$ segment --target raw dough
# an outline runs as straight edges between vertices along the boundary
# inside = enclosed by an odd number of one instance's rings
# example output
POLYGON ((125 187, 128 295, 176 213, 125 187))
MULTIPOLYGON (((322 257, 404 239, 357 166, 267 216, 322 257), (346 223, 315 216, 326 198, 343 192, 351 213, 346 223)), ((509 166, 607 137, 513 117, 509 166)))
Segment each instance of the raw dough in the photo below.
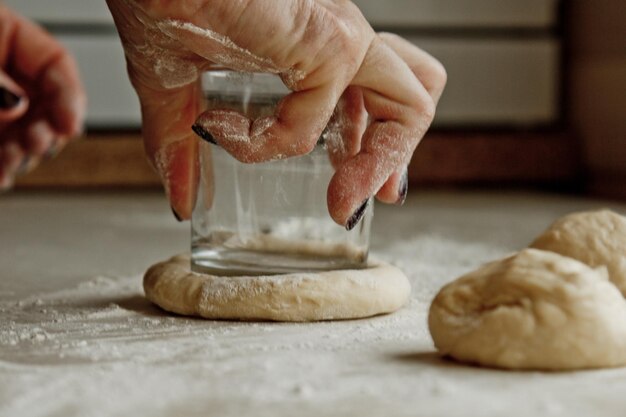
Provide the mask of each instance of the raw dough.
POLYGON ((532 243, 531 247, 554 252, 576 259, 593 267, 605 265, 609 272, 609 278, 620 290, 626 297, 626 218, 608 210, 577 213, 566 216, 554 223, 551 227, 532 243))
POLYGON ((429 326, 435 344, 441 353, 459 360, 489 366, 516 369, 568 370, 626 365, 626 303, 617 288, 609 282, 605 267, 594 269, 578 261, 555 253, 531 249, 527 249, 506 259, 488 264, 444 287, 436 297, 430 309, 429 326))
POLYGON ((362 318, 395 311, 406 303, 410 294, 410 285, 407 278, 398 268, 382 263, 373 263, 369 268, 361 270, 345 270, 317 273, 305 273, 270 276, 224 277, 201 274, 190 272, 190 256, 178 256, 150 268, 144 276, 144 288, 147 298, 165 310, 184 315, 195 315, 211 319, 295 321, 313 321, 362 318))

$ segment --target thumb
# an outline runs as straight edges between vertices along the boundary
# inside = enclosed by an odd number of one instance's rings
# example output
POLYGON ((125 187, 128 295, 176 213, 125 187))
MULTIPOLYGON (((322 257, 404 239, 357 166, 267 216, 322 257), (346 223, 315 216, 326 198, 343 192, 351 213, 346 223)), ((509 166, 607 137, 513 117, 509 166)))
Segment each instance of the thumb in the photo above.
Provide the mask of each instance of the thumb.
POLYGON ((183 87, 174 89, 161 89, 157 90, 135 85, 141 102, 143 123, 143 136, 146 153, 159 174, 175 216, 180 220, 190 219, 195 201, 198 179, 198 141, 191 128, 197 116, 200 112, 201 100, 198 83, 194 83, 183 87))
POLYGON ((28 110, 28 99, 24 91, 10 76, 0 69, 0 122, 7 123, 14 121, 23 115, 28 110))

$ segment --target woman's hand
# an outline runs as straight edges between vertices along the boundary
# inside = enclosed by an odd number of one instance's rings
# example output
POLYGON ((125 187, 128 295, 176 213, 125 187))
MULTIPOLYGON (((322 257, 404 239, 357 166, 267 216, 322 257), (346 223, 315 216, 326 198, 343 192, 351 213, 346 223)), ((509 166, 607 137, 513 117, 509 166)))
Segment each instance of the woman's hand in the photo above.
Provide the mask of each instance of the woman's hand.
POLYGON ((223 148, 240 161, 251 163, 309 153, 328 122, 343 140, 331 141, 331 157, 337 169, 328 189, 329 212, 337 223, 350 227, 358 222, 361 205, 374 195, 386 203, 402 203, 406 194, 406 168, 414 150, 431 123, 446 77, 443 67, 432 57, 396 36, 376 34, 354 4, 347 0, 184 0, 176 1, 138 0, 108 0, 125 48, 130 76, 141 100, 146 150, 162 178, 172 206, 180 218, 190 218, 197 178, 197 141, 190 127, 223 148), (235 70, 277 73, 293 92, 282 100, 273 117, 253 121, 233 111, 203 111, 197 80, 200 72, 221 65, 235 70))
POLYGON ((55 154, 73 137, 81 132, 85 112, 86 100, 75 62, 65 49, 40 27, 27 20, 0 4, 0 190, 10 188, 16 176, 31 169, 43 158, 55 154))

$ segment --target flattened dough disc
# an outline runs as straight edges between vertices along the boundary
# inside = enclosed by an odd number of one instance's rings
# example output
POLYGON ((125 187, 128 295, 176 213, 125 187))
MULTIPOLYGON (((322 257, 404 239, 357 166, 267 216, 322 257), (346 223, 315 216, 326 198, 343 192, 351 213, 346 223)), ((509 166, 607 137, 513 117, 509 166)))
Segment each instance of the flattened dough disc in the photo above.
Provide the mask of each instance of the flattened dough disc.
POLYGON ((190 256, 180 255, 151 267, 144 276, 144 289, 148 299, 165 310, 182 315, 198 316, 210 319, 290 321, 296 322, 363 318, 396 311, 406 303, 410 294, 410 284, 401 269, 382 262, 372 262, 368 268, 360 270, 343 270, 315 273, 302 273, 268 276, 223 277, 196 273, 190 270, 190 256))

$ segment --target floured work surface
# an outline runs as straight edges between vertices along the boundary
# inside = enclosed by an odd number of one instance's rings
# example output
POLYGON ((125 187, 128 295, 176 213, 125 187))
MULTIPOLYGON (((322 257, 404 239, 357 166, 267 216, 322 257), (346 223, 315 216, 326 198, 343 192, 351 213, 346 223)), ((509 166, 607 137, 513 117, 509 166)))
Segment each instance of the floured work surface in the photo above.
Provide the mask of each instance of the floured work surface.
POLYGON ((395 314, 362 320, 303 324, 216 322, 172 316, 151 305, 143 296, 141 277, 147 266, 187 247, 188 226, 175 224, 161 195, 6 195, 0 199, 3 246, 0 255, 0 416, 74 415, 301 416, 335 415, 454 416, 520 416, 524 415, 571 416, 622 416, 626 406, 626 369, 570 373, 514 373, 462 366, 436 358, 425 322, 431 298, 442 285, 484 263, 525 246, 557 217, 570 212, 607 206, 625 214, 626 206, 529 194, 453 194, 415 194, 404 208, 378 206, 373 233, 373 253, 406 271, 413 288, 409 305, 395 314))

